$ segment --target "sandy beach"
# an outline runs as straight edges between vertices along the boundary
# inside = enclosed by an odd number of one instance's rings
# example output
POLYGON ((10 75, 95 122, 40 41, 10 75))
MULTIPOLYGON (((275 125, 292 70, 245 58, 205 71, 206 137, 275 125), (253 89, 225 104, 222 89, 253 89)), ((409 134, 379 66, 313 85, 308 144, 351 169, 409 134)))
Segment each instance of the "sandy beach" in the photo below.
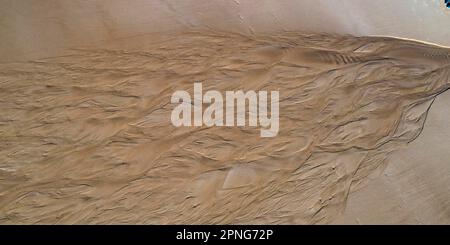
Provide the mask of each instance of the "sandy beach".
POLYGON ((450 32, 442 26, 450 20, 450 12, 438 1, 417 1, 405 8, 406 1, 333 1, 325 3, 321 1, 168 1, 138 0, 126 5, 121 1, 18 1, 0 0, 3 7, 0 32, 0 143, 0 224, 450 224, 450 165, 448 161, 449 125, 450 49, 450 32), (204 126, 175 127, 170 120, 175 104, 171 103, 172 93, 182 90, 194 95, 195 82, 201 82, 205 91, 279 91, 279 129, 275 137, 261 138, 260 129, 249 125, 228 127, 204 126))

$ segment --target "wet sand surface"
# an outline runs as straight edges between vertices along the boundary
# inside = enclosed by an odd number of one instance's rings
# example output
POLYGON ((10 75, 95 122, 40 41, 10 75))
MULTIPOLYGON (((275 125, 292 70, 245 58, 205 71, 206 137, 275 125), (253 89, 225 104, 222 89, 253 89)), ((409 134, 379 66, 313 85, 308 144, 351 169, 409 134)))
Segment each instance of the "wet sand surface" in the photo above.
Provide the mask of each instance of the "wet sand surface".
MULTIPOLYGON (((68 54, 24 62, 8 62, 0 64, 0 139, 2 143, 0 147, 0 223, 31 223, 96 224, 100 223, 189 224, 223 224, 236 223, 289 224, 330 223, 344 211, 350 193, 363 187, 385 169, 390 155, 419 136, 423 128, 428 111, 435 97, 449 88, 450 50, 445 48, 393 38, 359 37, 286 31, 267 34, 239 34, 227 32, 200 31, 160 35, 156 38, 140 37, 139 45, 119 48, 112 47, 71 49, 68 54), (239 90, 280 90, 280 132, 276 138, 261 138, 259 128, 245 127, 173 127, 170 122, 170 114, 175 105, 170 103, 170 97, 177 89, 191 92, 195 81, 202 81, 204 90, 234 91, 239 90)), ((449 221, 448 210, 440 208, 438 221, 444 223, 449 221)), ((442 203, 449 201, 444 193, 442 203)))
POLYGON ((429 111, 423 131, 417 139, 390 156, 389 163, 383 173, 375 176, 369 181, 368 185, 350 194, 345 210, 333 223, 338 224, 449 224, 450 212, 449 208, 450 192, 450 166, 448 162, 450 155, 448 148, 450 144, 450 136, 448 130, 450 110, 450 92, 448 91, 437 97, 429 111))

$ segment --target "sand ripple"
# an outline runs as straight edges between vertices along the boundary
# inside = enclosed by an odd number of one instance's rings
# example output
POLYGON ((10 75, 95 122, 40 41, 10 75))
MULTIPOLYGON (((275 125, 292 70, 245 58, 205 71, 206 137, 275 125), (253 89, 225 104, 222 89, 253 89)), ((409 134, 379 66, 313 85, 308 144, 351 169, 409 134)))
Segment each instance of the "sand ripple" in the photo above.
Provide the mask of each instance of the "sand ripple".
POLYGON ((344 208, 349 191, 364 183, 368 176, 379 173, 385 166, 388 154, 418 136, 422 129, 428 109, 436 96, 449 88, 450 50, 404 40, 295 33, 284 33, 273 35, 247 36, 225 33, 193 33, 164 37, 164 42, 150 43, 138 50, 98 49, 78 49, 70 55, 20 63, 2 63, 0 67, 0 223, 139 223, 152 224, 183 223, 328 223, 344 208), (170 102, 171 94, 178 89, 192 92, 195 81, 202 81, 204 90, 280 90, 280 131, 276 138, 261 138, 259 128, 243 127, 172 127, 169 114, 174 107, 170 102))

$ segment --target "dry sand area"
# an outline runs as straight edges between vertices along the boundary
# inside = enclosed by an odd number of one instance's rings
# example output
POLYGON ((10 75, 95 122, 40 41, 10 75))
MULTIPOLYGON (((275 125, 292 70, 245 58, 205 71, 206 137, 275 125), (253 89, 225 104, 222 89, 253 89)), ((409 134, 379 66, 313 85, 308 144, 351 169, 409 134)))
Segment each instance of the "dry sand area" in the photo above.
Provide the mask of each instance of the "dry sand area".
POLYGON ((232 0, 228 1, 178 0, 94 1, 18 0, 0 0, 0 169, 0 224, 445 224, 450 224, 450 93, 450 47, 450 32, 444 23, 450 23, 450 12, 438 1, 379 0, 313 1, 232 0), (175 105, 170 103, 171 94, 180 89, 193 93, 193 83, 201 80, 204 90, 233 91, 280 91, 280 130, 275 138, 261 138, 259 127, 174 127, 169 119, 175 105))

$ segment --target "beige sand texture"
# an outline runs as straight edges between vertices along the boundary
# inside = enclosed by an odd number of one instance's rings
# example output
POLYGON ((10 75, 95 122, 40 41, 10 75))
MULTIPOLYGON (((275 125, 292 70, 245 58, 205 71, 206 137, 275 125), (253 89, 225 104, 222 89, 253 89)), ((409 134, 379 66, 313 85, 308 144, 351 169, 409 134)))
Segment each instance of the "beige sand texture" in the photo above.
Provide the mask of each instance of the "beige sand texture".
POLYGON ((124 5, 124 1, 2 1, 1 51, 0 78, 0 224, 111 224, 132 223, 155 224, 235 224, 410 223, 449 223, 449 167, 446 160, 448 146, 446 106, 434 98, 450 87, 450 48, 412 41, 379 37, 357 37, 343 34, 400 36, 448 44, 449 33, 430 24, 432 15, 441 20, 449 20, 448 14, 438 1, 416 1, 399 16, 398 26, 386 24, 387 19, 396 17, 406 1, 386 1, 382 8, 368 1, 345 1, 337 7, 311 1, 234 1, 134 1, 124 5), (169 121, 173 106, 169 99, 176 90, 192 91, 194 81, 201 81, 205 90, 280 90, 280 132, 276 138, 261 138, 259 127, 173 127, 169 121), (353 16, 346 19, 340 9, 352 9, 353 16), (432 102, 432 109, 424 130, 425 119, 432 102), (438 134, 443 140, 442 145, 435 141, 438 134), (418 27, 432 27, 423 33, 418 27))
POLYGON ((450 190, 449 166, 450 152, 448 148, 450 141, 450 136, 448 132, 450 110, 448 106, 450 102, 450 93, 446 92, 436 98, 428 114, 424 129, 419 137, 397 153, 393 154, 383 174, 374 176, 367 186, 351 194, 347 203, 346 210, 333 222, 339 224, 449 224, 450 190))

